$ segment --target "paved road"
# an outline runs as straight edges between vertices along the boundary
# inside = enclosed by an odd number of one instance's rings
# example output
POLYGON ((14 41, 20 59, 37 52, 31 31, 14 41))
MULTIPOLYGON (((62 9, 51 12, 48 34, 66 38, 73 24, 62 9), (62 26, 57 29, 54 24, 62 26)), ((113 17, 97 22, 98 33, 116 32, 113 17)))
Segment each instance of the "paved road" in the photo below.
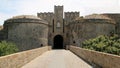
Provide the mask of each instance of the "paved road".
POLYGON ((21 68, 93 68, 91 66, 78 57, 71 52, 67 50, 50 50, 52 51, 48 51, 43 54, 30 62, 21 68))

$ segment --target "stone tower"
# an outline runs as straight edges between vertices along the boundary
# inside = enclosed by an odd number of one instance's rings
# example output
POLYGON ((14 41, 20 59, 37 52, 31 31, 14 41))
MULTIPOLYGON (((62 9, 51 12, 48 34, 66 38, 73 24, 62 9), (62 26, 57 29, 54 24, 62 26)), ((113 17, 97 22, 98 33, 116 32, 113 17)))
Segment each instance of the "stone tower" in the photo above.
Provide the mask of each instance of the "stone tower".
POLYGON ((44 20, 46 20, 49 24, 48 41, 49 39, 48 43, 50 46, 51 44, 53 48, 64 48, 66 44, 67 45, 68 44, 66 40, 67 38, 66 34, 67 35, 69 33, 67 29, 66 30, 66 25, 67 25, 72 21, 78 17, 79 17, 79 12, 66 12, 64 13, 64 9, 63 6, 54 6, 54 12, 49 12, 39 13, 36 15, 44 20), (64 16, 63 18, 63 13, 64 15, 64 16))
POLYGON ((55 35, 59 35, 58 34, 62 35, 64 31, 63 28, 63 23, 64 25, 63 20, 63 6, 55 6, 54 11, 54 24, 53 22, 54 26, 53 30, 54 28, 53 32, 55 35))
POLYGON ((63 32, 64 34, 64 28, 63 15, 63 6, 54 6, 54 16, 53 25, 53 29, 52 42, 53 48, 63 48, 64 47, 64 43, 63 45, 64 41, 64 37, 63 32), (61 45, 62 45, 62 46, 61 47, 61 45))
POLYGON ((21 16, 16 16, 12 18, 6 20, 4 24, 4 29, 5 39, 10 42, 14 42, 16 44, 20 51, 29 50, 29 49, 38 48, 42 46, 44 46, 48 45, 48 28, 49 30, 48 26, 48 22, 41 19, 35 16, 29 15, 19 15, 21 16))
POLYGON ((49 12, 39 13, 36 15, 44 20, 46 20, 49 24, 48 41, 49 39, 48 43, 50 46, 51 44, 53 48, 65 48, 65 45, 69 44, 67 42, 67 38, 66 34, 67 36, 69 32, 68 31, 66 27, 69 23, 78 17, 79 17, 79 12, 64 12, 64 10, 63 6, 54 6, 54 12, 49 12), (64 13, 64 17, 63 15, 64 13))

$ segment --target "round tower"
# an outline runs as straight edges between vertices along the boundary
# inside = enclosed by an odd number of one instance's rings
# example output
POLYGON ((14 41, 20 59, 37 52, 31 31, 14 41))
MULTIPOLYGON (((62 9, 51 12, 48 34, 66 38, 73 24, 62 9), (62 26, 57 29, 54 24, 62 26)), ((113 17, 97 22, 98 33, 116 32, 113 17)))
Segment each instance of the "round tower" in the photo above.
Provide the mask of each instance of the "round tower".
POLYGON ((35 16, 29 15, 23 15, 19 16, 16 16, 5 21, 4 26, 6 36, 6 40, 9 41, 16 43, 16 44, 21 51, 30 49, 37 48, 43 46, 48 45, 48 23, 45 21, 35 16))

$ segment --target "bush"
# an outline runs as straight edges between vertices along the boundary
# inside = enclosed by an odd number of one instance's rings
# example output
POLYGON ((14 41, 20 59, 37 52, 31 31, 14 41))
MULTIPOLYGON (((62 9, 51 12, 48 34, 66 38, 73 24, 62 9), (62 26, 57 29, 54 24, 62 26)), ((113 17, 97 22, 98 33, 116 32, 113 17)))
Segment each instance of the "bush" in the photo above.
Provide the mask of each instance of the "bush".
POLYGON ((97 37, 96 38, 87 40, 82 43, 83 46, 81 47, 88 49, 99 51, 113 54, 120 55, 120 40, 118 36, 114 34, 115 35, 109 36, 102 35, 97 37))
POLYGON ((14 43, 3 41, 1 41, 0 46, 0 56, 2 56, 10 54, 17 52, 18 52, 18 49, 14 43))

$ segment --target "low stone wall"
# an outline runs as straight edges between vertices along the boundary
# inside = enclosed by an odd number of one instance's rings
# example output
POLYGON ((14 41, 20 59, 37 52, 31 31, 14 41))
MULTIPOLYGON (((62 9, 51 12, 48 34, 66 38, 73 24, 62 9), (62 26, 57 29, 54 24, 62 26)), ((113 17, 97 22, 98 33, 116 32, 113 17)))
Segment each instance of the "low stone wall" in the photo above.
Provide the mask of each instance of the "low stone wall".
POLYGON ((29 62, 35 58, 39 56, 43 53, 49 50, 51 50, 51 47, 50 46, 46 46, 44 47, 38 48, 26 51, 20 52, 13 54, 1 57, 0 58, 0 68, 19 68, 29 62))
POLYGON ((101 52, 94 51, 85 49, 78 47, 74 46, 71 46, 69 47, 70 51, 71 51, 80 57, 89 62, 92 64, 97 65, 102 68, 120 68, 120 56, 109 54, 101 52))

